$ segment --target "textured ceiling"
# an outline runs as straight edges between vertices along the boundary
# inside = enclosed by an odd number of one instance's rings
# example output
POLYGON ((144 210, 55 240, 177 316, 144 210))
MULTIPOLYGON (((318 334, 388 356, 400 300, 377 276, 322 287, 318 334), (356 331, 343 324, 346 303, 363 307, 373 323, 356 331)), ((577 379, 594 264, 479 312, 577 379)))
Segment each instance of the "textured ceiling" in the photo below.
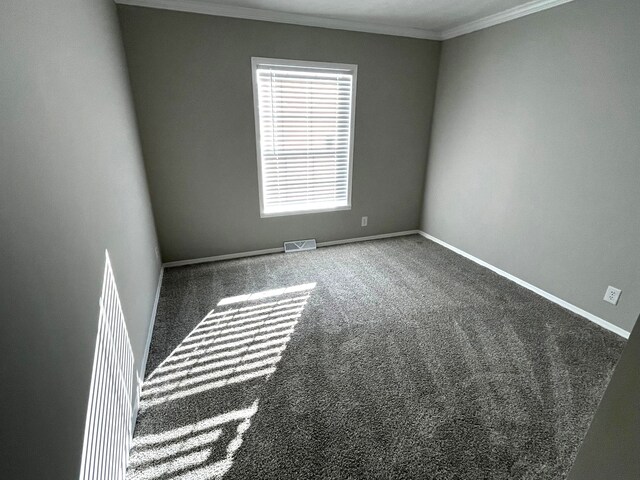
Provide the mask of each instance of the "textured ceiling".
POLYGON ((437 32, 445 31, 457 26, 495 14, 511 8, 531 3, 531 0, 301 0, 206 0, 216 4, 250 8, 323 17, 399 27, 412 27, 437 32))

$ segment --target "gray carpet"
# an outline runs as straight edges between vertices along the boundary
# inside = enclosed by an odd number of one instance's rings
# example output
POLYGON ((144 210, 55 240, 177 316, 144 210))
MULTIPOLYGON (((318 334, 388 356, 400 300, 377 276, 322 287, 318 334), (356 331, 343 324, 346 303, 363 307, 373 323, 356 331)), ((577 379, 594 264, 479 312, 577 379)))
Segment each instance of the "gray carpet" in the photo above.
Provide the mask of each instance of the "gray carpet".
POLYGON ((562 479, 566 475, 626 341, 495 274, 417 235, 320 249, 312 252, 263 256, 166 270, 163 282, 128 475, 129 479, 506 479, 562 479))

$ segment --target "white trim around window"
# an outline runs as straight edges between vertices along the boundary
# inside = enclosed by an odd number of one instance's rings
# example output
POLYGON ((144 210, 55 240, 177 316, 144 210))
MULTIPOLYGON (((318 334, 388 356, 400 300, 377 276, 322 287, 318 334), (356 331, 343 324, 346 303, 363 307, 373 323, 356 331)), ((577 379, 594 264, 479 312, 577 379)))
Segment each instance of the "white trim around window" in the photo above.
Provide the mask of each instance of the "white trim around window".
POLYGON ((357 65, 252 57, 252 70, 258 169, 258 181, 261 218, 352 209, 351 202, 357 65))

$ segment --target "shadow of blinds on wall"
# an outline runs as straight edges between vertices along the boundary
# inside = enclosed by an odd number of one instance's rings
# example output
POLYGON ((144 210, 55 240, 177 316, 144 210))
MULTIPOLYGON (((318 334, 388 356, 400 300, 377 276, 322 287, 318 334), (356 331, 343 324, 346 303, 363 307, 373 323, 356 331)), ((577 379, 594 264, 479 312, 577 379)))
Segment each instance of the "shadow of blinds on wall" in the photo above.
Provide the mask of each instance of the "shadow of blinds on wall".
POLYGON ((109 480, 124 479, 126 471, 132 431, 131 415, 132 411, 132 390, 134 358, 108 252, 106 251, 105 265, 101 297, 99 303, 99 321, 86 421, 80 477, 81 480, 109 480))

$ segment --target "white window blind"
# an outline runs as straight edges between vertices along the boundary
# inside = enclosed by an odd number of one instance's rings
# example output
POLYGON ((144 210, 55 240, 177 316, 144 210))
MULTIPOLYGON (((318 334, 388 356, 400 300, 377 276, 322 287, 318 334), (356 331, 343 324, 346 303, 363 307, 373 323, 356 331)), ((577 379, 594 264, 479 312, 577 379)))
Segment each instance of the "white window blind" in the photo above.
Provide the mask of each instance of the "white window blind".
POLYGON ((351 207, 351 182, 356 75, 357 69, 355 65, 334 64, 253 58, 254 94, 258 153, 261 216, 269 216, 346 209, 351 207))

